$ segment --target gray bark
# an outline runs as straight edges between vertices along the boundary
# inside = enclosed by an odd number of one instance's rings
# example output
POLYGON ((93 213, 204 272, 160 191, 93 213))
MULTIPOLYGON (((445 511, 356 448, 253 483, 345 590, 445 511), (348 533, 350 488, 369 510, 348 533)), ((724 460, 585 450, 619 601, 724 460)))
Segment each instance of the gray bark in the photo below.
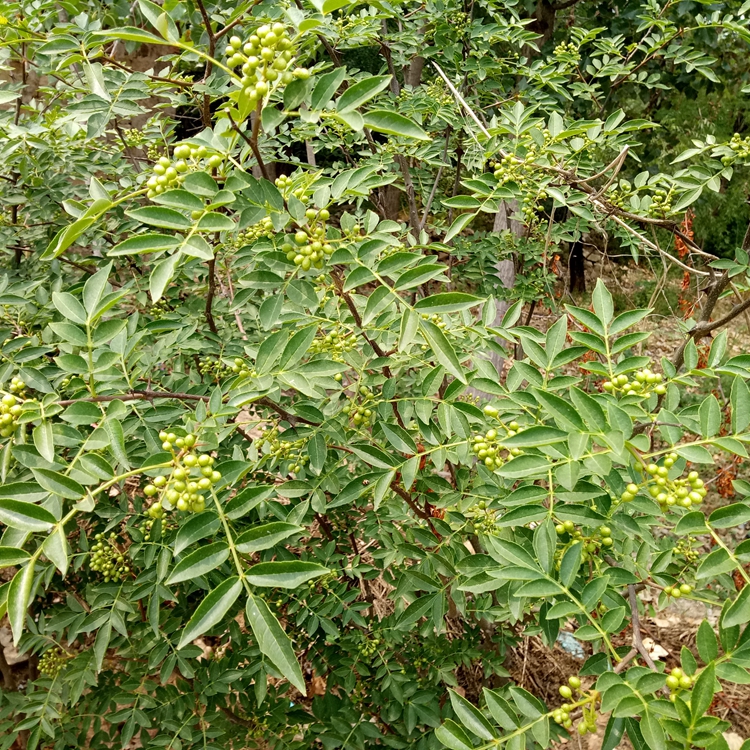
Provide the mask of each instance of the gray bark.
MULTIPOLYGON (((524 225, 510 216, 518 209, 515 200, 508 203, 502 202, 495 216, 493 227, 493 232, 501 232, 510 229, 514 236, 519 237, 523 235, 524 225)), ((495 263, 496 275, 504 289, 512 289, 515 284, 515 268, 513 259, 499 260, 495 263)), ((499 326, 510 305, 509 301, 499 300, 496 303, 496 314, 492 325, 499 326)), ((503 369, 504 359, 493 350, 490 354, 489 360, 493 365, 498 374, 498 380, 503 369)), ((473 388, 468 388, 466 392, 481 398, 488 398, 488 394, 473 388)))

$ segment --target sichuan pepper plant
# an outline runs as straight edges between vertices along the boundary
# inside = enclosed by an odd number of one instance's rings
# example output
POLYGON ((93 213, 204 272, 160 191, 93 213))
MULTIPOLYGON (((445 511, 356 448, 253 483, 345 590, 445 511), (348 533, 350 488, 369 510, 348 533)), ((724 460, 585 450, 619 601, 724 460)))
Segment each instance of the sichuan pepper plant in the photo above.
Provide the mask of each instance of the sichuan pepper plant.
POLYGON ((724 684, 750 682, 750 547, 726 532, 750 520, 750 484, 736 481, 737 502, 703 512, 719 453, 747 458, 750 400, 748 355, 730 356, 726 328, 750 303, 717 307, 723 295, 748 285, 747 247, 719 262, 680 230, 683 213, 705 190, 718 191, 750 158, 746 139, 700 142, 666 175, 632 166, 651 123, 625 114, 620 91, 661 87, 661 66, 716 80, 706 38, 733 50, 748 39, 746 5, 694 16, 692 28, 677 27, 674 3, 642 5, 638 44, 595 28, 575 28, 550 52, 530 54, 536 36, 512 0, 473 7, 253 3, 212 5, 139 1, 132 10, 75 4, 12 4, 0 27, 11 83, 2 89, 4 237, 8 261, 1 281, 0 562, 6 575, 0 595, 17 650, 32 657, 23 683, 3 659, 0 746, 197 748, 546 747, 573 732, 595 732, 599 714, 609 715, 604 745, 611 750, 626 731, 635 747, 727 747, 710 705, 724 684), (599 281, 589 306, 566 305, 544 331, 530 326, 528 304, 549 294, 553 254, 595 228, 608 233, 634 254, 678 266, 702 283, 702 304, 673 358, 648 357, 648 309, 615 313, 610 291, 599 281), (564 629, 586 646, 587 660, 559 687, 560 702, 549 706, 511 680, 503 665, 508 648, 534 636, 551 646, 564 629), (682 597, 720 610, 716 629, 706 621, 672 666, 654 662, 641 637, 644 591, 657 610, 682 597), (531 280, 500 315, 497 300, 451 262, 474 245, 477 256, 504 251, 531 280), (151 69, 135 73, 124 56, 145 46, 163 55, 151 69), (177 114, 192 106, 200 126, 189 129, 177 114), (481 688, 464 697, 466 674, 481 688), (29 71, 44 76, 30 95, 29 71))

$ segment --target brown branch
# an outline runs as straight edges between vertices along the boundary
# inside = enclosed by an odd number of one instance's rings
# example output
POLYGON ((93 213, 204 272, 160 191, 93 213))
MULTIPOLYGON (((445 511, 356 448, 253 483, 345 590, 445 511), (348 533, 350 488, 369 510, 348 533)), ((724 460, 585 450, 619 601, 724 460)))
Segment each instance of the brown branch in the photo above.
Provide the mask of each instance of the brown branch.
POLYGON ((725 271, 720 277, 716 278, 708 289, 708 296, 699 321, 673 356, 672 362, 678 371, 684 363, 684 354, 688 344, 692 340, 698 339, 730 321, 750 306, 750 299, 736 306, 726 315, 711 324, 710 319, 722 293, 730 281, 728 273, 725 271))
POLYGON ((563 1, 551 5, 552 10, 556 12, 560 10, 564 10, 577 4, 581 0, 563 0, 563 1))
POLYGON ((256 723, 254 722, 239 716, 233 711, 224 705, 218 704, 219 709, 224 713, 231 723, 248 728, 256 728, 256 723))
POLYGON ((232 117, 231 113, 227 109, 226 113, 232 127, 248 145, 251 149, 255 157, 262 174, 264 178, 270 181, 266 167, 260 154, 257 141, 260 124, 260 110, 261 104, 259 103, 254 117, 252 129, 252 137, 248 137, 244 131, 242 131, 232 117))
MULTIPOLYGON (((631 583, 628 587, 628 593, 632 619, 633 644, 633 648, 638 651, 650 669, 656 671, 656 666, 651 656, 643 644, 640 626, 640 622, 636 592, 634 587, 631 583)), ((669 694, 665 686, 662 690, 665 694, 669 694)))
POLYGON ((206 299, 205 312, 205 317, 209 328, 213 334, 218 335, 218 330, 213 316, 212 307, 215 296, 216 290, 215 257, 207 262, 208 284, 208 291, 206 299))
POLYGON ((398 494, 419 517, 425 520, 430 520, 430 515, 420 508, 405 490, 394 480, 390 485, 391 489, 398 494))
POLYGON ((396 154, 395 160, 398 165, 403 177, 409 210, 409 223, 412 229, 412 232, 416 238, 419 235, 420 223, 416 201, 416 194, 409 167, 406 157, 400 154, 396 154))
MULTIPOLYGON (((147 73, 142 74, 146 75, 149 79, 166 83, 184 88, 190 88, 194 85, 193 82, 182 81, 166 77, 151 75, 147 73)), ((99 59, 127 72, 134 74, 138 72, 110 57, 102 56, 99 59)))
MULTIPOLYGON (((419 230, 421 231, 425 227, 430 209, 437 191, 444 167, 444 164, 441 164, 437 172, 435 180, 426 204, 425 204, 422 218, 419 224, 419 230)), ((446 137, 442 160, 445 164, 452 129, 449 125, 446 131, 446 137)))
POLYGON ((68 406, 77 403, 102 403, 111 402, 117 400, 151 400, 159 398, 173 399, 187 401, 208 401, 209 397, 196 394, 192 394, 180 392, 164 392, 149 390, 142 391, 132 391, 119 394, 62 400, 55 403, 60 406, 68 406))
POLYGON ((294 427, 298 423, 302 423, 316 427, 320 425, 305 418, 297 415, 292 414, 279 405, 267 398, 264 397, 255 401, 256 404, 266 406, 274 411, 278 414, 291 425, 294 427))
POLYGON ((5 656, 3 647, 0 645, 0 672, 2 675, 5 689, 9 691, 15 690, 16 687, 11 668, 5 656))

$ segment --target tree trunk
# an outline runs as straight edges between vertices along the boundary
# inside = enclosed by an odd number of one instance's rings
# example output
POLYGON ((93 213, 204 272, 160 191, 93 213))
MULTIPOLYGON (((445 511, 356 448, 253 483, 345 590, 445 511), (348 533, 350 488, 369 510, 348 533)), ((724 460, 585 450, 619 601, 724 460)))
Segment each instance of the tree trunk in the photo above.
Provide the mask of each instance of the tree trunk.
MULTIPOLYGON (((495 217, 492 231, 498 233, 510 229, 514 236, 518 237, 522 236, 524 228, 523 224, 515 219, 511 218, 517 209, 516 201, 507 202, 503 201, 500 205, 495 217)), ((504 289, 513 289, 515 282, 515 265, 512 259, 498 260, 495 265, 496 275, 504 289)), ((504 300, 497 300, 496 305, 495 318, 493 322, 494 327, 499 326, 505 314, 510 307, 510 303, 504 300)), ((493 365, 498 374, 498 381, 503 368, 504 360, 499 354, 493 351, 490 355, 489 360, 493 365)), ((470 387, 467 392, 481 398, 487 398, 489 394, 470 387)))
POLYGON ((569 278, 569 289, 571 293, 577 292, 583 294, 586 290, 585 271, 583 245, 582 241, 578 240, 571 245, 568 264, 569 278))

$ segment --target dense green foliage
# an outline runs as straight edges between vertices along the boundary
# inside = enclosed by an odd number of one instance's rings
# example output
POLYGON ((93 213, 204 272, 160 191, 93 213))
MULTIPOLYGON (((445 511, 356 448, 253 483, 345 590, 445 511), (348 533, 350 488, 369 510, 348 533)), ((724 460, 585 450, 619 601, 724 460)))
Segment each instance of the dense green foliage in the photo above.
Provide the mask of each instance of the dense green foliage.
POLYGON ((750 682, 750 541, 735 544, 726 532, 750 520, 750 484, 737 480, 738 501, 702 511, 719 454, 746 458, 750 432, 750 355, 731 356, 725 327, 749 307, 744 168, 750 156, 736 81, 745 82, 750 10, 748 2, 518 2, 392 4, 329 0, 293 3, 164 1, 108 4, 38 0, 4 6, 0 41, 7 82, 0 89, 2 243, 0 400, 0 605, 18 650, 32 655, 22 678, 1 659, 0 748, 311 748, 545 748, 572 732, 595 732, 597 714, 609 715, 603 750, 613 750, 626 730, 635 748, 728 747, 709 706, 722 684, 750 682), (543 331, 528 325, 536 302, 554 305, 558 257, 595 235, 635 259, 686 275, 705 292, 673 358, 648 357, 649 309, 617 311, 601 279, 586 303, 566 305, 543 331), (509 680, 503 664, 508 647, 536 635, 552 646, 563 629, 586 646, 587 659, 550 706, 509 680), (644 589, 657 610, 682 596, 721 610, 716 632, 707 622, 674 664, 655 663, 641 643, 638 616, 644 589), (695 238, 684 217, 695 210, 695 238))

